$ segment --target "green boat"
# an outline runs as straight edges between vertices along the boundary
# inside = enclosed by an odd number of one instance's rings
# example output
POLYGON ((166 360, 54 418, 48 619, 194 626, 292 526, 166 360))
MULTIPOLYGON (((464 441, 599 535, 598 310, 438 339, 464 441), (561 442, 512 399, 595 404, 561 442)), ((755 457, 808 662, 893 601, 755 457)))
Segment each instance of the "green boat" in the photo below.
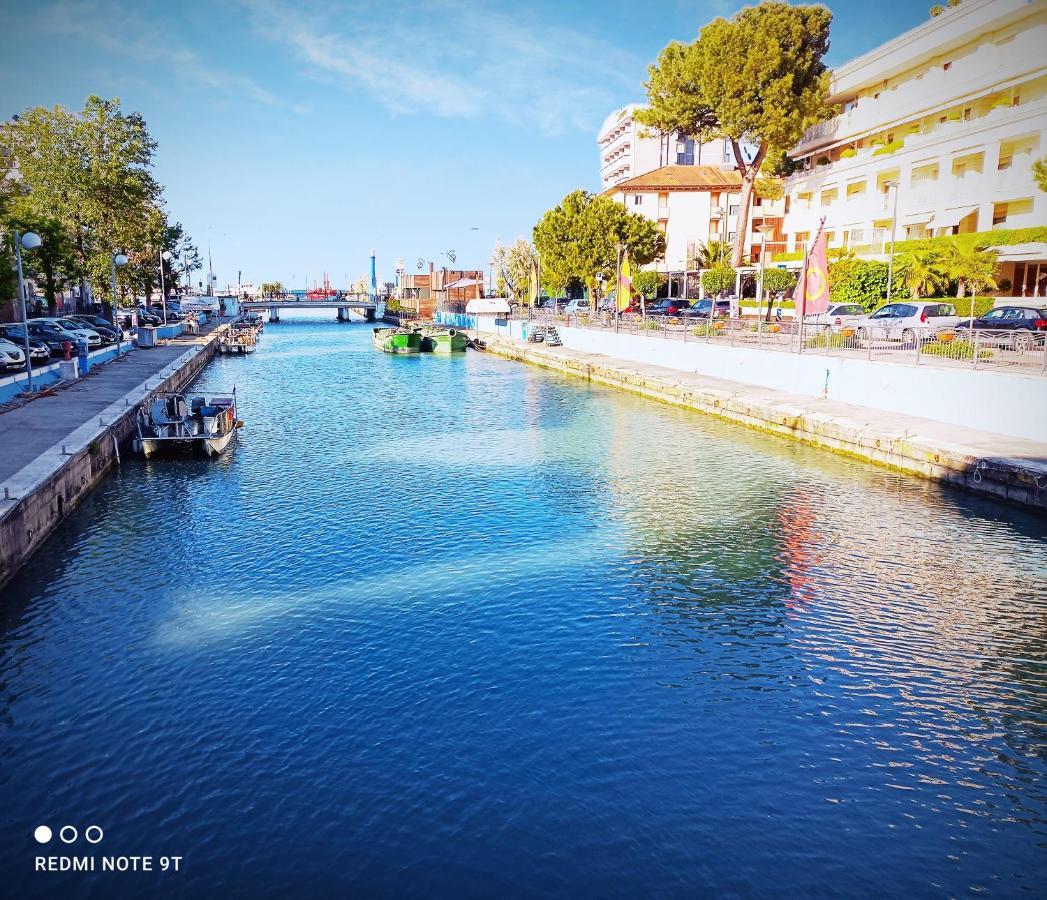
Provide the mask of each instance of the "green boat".
POLYGON ((427 326, 418 330, 421 336, 421 349, 425 352, 431 352, 441 354, 448 354, 467 351, 468 339, 464 333, 452 328, 442 328, 438 326, 427 326))
POLYGON ((418 354, 421 350, 421 335, 414 330, 401 328, 374 328, 373 333, 373 342, 376 348, 388 353, 401 354, 418 354))

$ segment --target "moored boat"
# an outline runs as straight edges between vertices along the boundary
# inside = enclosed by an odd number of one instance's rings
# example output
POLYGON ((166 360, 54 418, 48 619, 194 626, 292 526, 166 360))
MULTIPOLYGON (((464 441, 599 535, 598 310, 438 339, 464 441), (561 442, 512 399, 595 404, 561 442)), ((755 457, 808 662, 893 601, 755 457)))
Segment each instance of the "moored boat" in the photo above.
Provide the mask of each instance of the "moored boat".
POLYGON ((421 348, 423 352, 431 352, 439 354, 447 354, 459 352, 465 352, 468 346, 468 338, 464 333, 458 330, 437 325, 426 325, 417 329, 421 336, 421 348))
POLYGON ((230 395, 207 398, 203 396, 189 396, 178 393, 163 393, 154 395, 146 408, 140 409, 135 421, 136 435, 133 445, 135 451, 146 457, 165 451, 195 452, 208 456, 221 454, 227 447, 234 433, 243 424, 236 416, 236 389, 230 395))
POLYGON ((421 349, 421 334, 413 329, 395 328, 374 328, 373 333, 373 342, 376 348, 388 353, 401 354, 418 354, 421 349))
POLYGON ((254 352, 257 344, 258 330, 250 325, 234 325, 220 338, 218 350, 223 354, 246 354, 254 352))

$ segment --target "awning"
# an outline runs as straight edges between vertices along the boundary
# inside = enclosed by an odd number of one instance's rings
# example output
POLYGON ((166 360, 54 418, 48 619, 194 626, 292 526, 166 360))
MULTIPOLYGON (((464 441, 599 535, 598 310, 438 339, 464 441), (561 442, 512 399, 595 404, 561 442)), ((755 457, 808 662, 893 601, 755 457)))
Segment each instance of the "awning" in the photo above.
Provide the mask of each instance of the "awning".
POLYGON ((934 219, 934 228, 945 228, 957 226, 961 220, 973 212, 977 211, 979 207, 977 205, 950 209, 935 214, 934 219))
POLYGON ((1047 242, 1028 242, 1022 244, 991 247, 985 249, 998 251, 999 261, 1004 262, 1047 261, 1047 242))
POLYGON ((510 305, 507 299, 503 298, 483 298, 470 300, 466 303, 466 312, 473 314, 508 314, 510 311, 510 305))
POLYGON ((461 278, 449 283, 444 286, 444 290, 458 289, 475 286, 480 283, 478 280, 470 278, 461 278))
POLYGON ((907 226, 920 224, 927 225, 934 216, 932 212, 923 212, 921 213, 910 213, 902 217, 901 224, 907 226))

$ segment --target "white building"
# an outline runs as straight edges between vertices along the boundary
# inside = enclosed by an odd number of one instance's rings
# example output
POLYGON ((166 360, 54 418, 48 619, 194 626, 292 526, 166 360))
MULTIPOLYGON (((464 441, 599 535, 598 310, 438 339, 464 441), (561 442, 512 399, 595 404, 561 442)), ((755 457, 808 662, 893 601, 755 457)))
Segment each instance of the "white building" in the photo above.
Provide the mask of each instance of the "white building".
MULTIPOLYGON (((737 170, 711 166, 669 165, 618 183, 604 193, 633 213, 638 213, 656 222, 666 237, 665 257, 655 265, 660 272, 679 272, 693 268, 694 252, 698 245, 716 241, 733 243, 737 227, 740 198, 741 177, 737 170)), ((783 201, 763 201, 756 197, 751 213, 745 254, 755 263, 760 259, 761 239, 757 227, 768 226, 780 228, 784 207, 783 201)), ((780 232, 776 231, 767 238, 769 252, 773 252, 774 242, 780 240, 780 232)))
POLYGON ((677 134, 661 134, 635 120, 634 113, 642 107, 638 104, 632 104, 611 113, 600 128, 599 135, 601 189, 606 190, 630 178, 642 175, 661 167, 673 165, 714 166, 735 169, 733 151, 729 142, 722 140, 701 143, 677 134))
MULTIPOLYGON (((883 253, 894 225, 899 239, 1047 225, 1047 195, 1036 187, 1031 167, 1044 153, 1044 135, 1047 119, 1047 4, 1042 0, 967 0, 839 68, 833 74, 830 100, 841 112, 836 118, 809 131, 792 153, 805 167, 787 180, 785 230, 789 251, 804 249, 824 216, 830 246, 849 246, 868 254, 883 253), (894 184, 897 188, 897 223, 893 220, 894 184)), ((1047 280, 1047 246, 1028 245, 1003 251, 1004 275, 1013 279, 1016 295, 1047 280)))

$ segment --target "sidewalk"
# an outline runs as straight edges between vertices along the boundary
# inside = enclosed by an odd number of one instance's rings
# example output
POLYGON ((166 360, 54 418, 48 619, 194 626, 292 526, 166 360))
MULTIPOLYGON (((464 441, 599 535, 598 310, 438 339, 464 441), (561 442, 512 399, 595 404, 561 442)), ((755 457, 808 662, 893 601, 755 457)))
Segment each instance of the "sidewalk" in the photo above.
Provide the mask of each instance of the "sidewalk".
POLYGON ((925 477, 960 485, 974 491, 1047 512, 1047 443, 987 432, 946 423, 828 400, 602 355, 499 337, 489 341, 487 349, 505 357, 542 366, 775 433, 925 477))
POLYGON ((182 335, 155 349, 137 350, 91 370, 86 377, 56 391, 53 395, 40 397, 24 405, 0 412, 0 444, 5 448, 0 460, 0 482, 5 481, 85 424, 98 417, 101 412, 139 385, 162 371, 192 347, 206 344, 219 323, 215 322, 205 327, 200 335, 182 335))

